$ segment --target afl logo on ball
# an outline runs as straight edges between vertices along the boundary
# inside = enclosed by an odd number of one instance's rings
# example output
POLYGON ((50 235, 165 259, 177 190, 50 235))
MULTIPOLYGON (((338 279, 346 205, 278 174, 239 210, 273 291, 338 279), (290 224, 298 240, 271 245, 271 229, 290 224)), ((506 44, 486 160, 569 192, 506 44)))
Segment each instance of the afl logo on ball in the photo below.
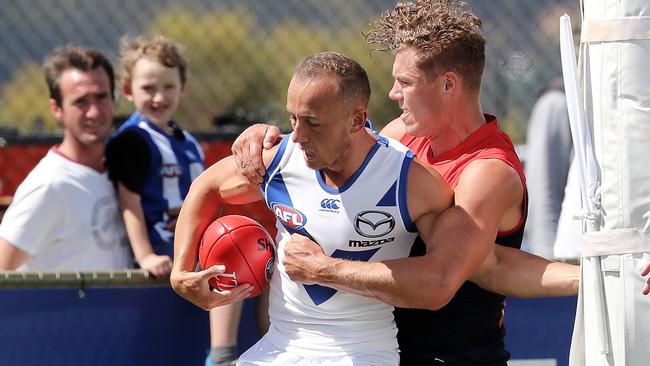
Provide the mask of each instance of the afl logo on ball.
POLYGON ((274 257, 270 257, 272 258, 269 258, 266 264, 264 273, 266 282, 270 282, 274 271, 274 257))
POLYGON ((306 218, 304 214, 296 209, 292 207, 285 205, 281 203, 272 203, 271 207, 274 213, 279 220, 284 223, 286 227, 290 229, 299 230, 303 228, 306 223, 306 218))
POLYGON ((364 211, 357 214, 354 220, 354 224, 356 232, 364 237, 375 238, 384 236, 391 232, 395 226, 395 219, 388 213, 380 211, 368 210, 370 211, 364 211))

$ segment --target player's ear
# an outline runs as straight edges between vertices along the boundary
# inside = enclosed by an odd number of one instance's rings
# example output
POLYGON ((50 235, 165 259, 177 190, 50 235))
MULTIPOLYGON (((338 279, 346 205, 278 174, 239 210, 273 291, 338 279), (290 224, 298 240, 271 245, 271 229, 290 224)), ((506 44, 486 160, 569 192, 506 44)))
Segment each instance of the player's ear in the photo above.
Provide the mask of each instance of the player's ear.
POLYGON ((368 115, 367 110, 368 109, 362 108, 357 108, 354 113, 353 117, 352 130, 354 132, 356 132, 365 127, 365 123, 368 115))
POLYGON ((460 78, 459 74, 456 73, 452 71, 448 71, 443 74, 443 83, 444 92, 447 93, 454 93, 457 88, 459 87, 461 79, 460 78))

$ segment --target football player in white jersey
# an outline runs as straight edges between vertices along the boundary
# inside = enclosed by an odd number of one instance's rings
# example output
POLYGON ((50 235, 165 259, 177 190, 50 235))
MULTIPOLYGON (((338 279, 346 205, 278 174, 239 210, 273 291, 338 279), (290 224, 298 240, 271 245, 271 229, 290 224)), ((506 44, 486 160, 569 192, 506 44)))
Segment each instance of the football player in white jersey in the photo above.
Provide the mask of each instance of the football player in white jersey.
MULTIPOLYGON (((309 234, 332 255, 347 253, 358 260, 380 260, 407 256, 417 231, 425 240, 436 240, 431 236, 436 217, 453 203, 451 190, 437 173, 431 172, 395 141, 376 136, 366 128, 367 108, 370 92, 366 73, 358 63, 338 53, 326 52, 308 57, 298 66, 289 86, 287 104, 293 130, 283 143, 264 153, 268 178, 262 186, 251 183, 239 173, 233 157, 222 159, 194 181, 181 211, 176 229, 175 260, 171 278, 173 288, 181 295, 202 308, 209 309, 245 298, 251 290, 250 285, 241 285, 229 291, 210 291, 208 279, 224 272, 224 266, 217 266, 195 273, 199 240, 205 228, 217 217, 221 203, 240 204, 265 199, 278 217, 278 259, 271 285, 271 331, 240 358, 239 364, 280 365, 288 364, 397 365, 399 360, 391 306, 370 298, 323 288, 310 288, 293 282, 282 271, 282 246, 294 233, 309 234), (367 217, 366 209, 390 219, 388 227, 380 233, 367 231, 379 228, 381 217, 367 217), (288 214, 296 211, 304 216, 306 224, 285 219, 288 214), (302 195, 296 193, 301 184, 317 188, 302 195), (314 196, 317 208, 312 210, 305 197, 314 196), (329 227, 330 220, 338 214, 339 226, 329 227), (370 228, 361 228, 363 220, 371 222, 370 228), (355 188, 359 189, 358 194, 348 194, 355 188), (365 204, 363 196, 372 197, 365 204), (428 187, 418 192, 415 187, 428 187), (341 231, 349 240, 341 239, 341 231), (290 197, 284 201, 277 196, 290 197), (383 170, 380 176, 374 173, 383 170)), ((461 282, 465 279, 461 274, 456 281, 461 282)))

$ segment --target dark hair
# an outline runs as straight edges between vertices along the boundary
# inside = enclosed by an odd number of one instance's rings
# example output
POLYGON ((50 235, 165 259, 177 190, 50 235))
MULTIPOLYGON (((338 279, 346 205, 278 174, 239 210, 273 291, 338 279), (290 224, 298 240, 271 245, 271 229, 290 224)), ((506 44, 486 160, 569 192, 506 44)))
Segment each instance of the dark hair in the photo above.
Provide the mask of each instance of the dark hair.
POLYGON ((66 45, 68 46, 59 47, 46 57, 43 64, 46 82, 50 93, 50 97, 56 101, 57 105, 61 106, 62 98, 60 88, 60 79, 63 72, 69 69, 76 69, 86 72, 94 70, 100 67, 105 71, 109 79, 112 97, 114 100, 114 92, 115 84, 113 67, 106 57, 100 52, 94 49, 78 47, 73 45, 66 45))
POLYGON ((367 108, 371 94, 370 85, 367 74, 363 67, 357 62, 342 53, 332 52, 321 52, 308 57, 295 67, 294 75, 306 78, 314 78, 329 75, 336 75, 339 79, 339 88, 338 93, 349 106, 353 108, 360 104, 367 108))
POLYGON ((485 40, 481 33, 482 21, 469 10, 464 2, 451 0, 417 0, 413 2, 399 2, 393 10, 384 12, 378 20, 372 23, 373 28, 366 36, 367 43, 380 45, 379 50, 397 52, 406 48, 414 48, 417 53, 416 65, 431 76, 437 76, 446 71, 454 71, 462 77, 468 90, 479 90, 485 62, 485 40))

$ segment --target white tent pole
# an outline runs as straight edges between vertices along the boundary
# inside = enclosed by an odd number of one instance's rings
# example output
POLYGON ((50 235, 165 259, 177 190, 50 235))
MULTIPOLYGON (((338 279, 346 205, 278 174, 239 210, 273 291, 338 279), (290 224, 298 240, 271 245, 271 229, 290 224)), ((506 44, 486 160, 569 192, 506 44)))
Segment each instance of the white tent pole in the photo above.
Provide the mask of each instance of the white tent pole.
MULTIPOLYGON (((570 19, 565 13, 560 19, 560 41, 563 76, 564 83, 575 155, 578 165, 579 176, 584 214, 582 218, 590 221, 595 228, 600 221, 601 209, 600 202, 597 171, 589 126, 586 120, 583 100, 580 96, 580 83, 578 75, 576 57, 570 19)), ((595 287, 598 311, 599 316, 596 320, 600 352, 604 354, 609 353, 608 332, 605 309, 604 290, 600 261, 589 261, 589 268, 583 268, 583 272, 587 272, 596 276, 595 281, 595 287)))

